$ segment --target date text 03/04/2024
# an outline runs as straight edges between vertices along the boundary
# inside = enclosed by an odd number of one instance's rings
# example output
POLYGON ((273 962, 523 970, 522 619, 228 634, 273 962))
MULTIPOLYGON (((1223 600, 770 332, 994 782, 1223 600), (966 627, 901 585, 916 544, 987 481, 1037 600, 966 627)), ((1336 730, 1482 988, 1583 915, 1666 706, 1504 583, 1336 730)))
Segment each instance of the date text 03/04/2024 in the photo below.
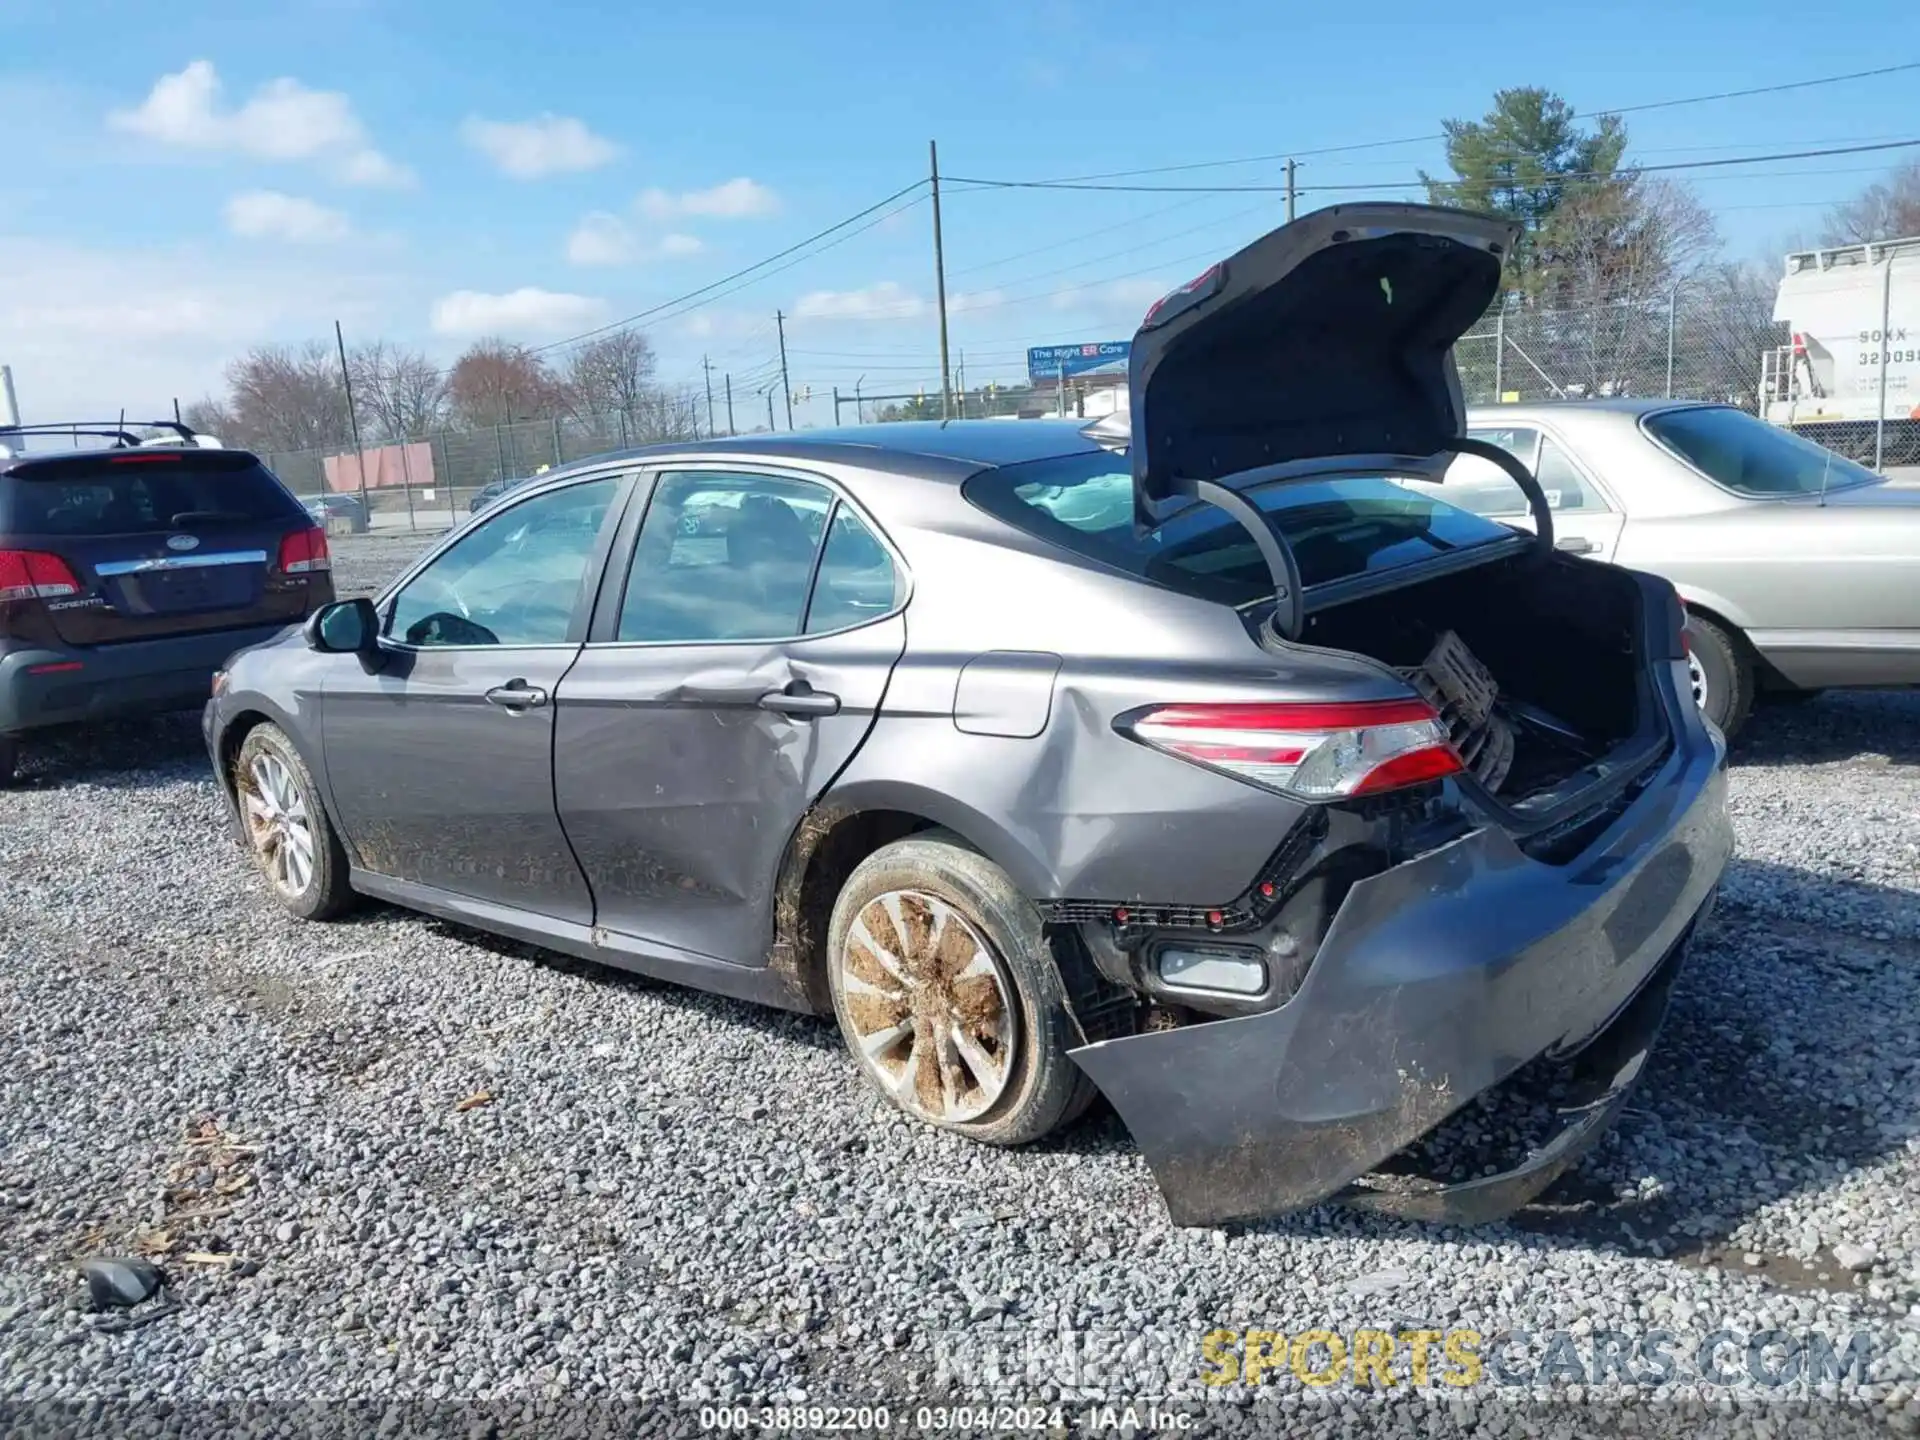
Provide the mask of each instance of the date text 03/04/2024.
POLYGON ((1195 1415, 1149 1402, 1088 1404, 1083 1406, 982 1404, 934 1405, 894 1408, 886 1406, 732 1405, 702 1406, 698 1414, 700 1429, 717 1432, 789 1433, 906 1434, 951 1432, 969 1434, 1074 1433, 1113 1431, 1136 1434, 1183 1432, 1192 1427, 1195 1415))

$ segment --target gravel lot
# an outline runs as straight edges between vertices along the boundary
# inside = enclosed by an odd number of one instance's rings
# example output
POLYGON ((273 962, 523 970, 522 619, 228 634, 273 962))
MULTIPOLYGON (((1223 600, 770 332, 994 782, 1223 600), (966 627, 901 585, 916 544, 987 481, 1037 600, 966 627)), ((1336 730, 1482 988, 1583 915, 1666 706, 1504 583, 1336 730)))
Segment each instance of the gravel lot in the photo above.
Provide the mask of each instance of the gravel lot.
MULTIPOLYGON (((1386 1401, 1296 1384, 1201 1386, 1200 1335, 1209 1330, 1448 1326, 1571 1332, 1870 1331, 1873 1383, 1847 1407, 1815 1403, 1819 1433, 1920 1429, 1920 695, 1861 695, 1762 710, 1736 756, 1733 790, 1740 849, 1714 930, 1695 947, 1659 1057, 1622 1125, 1546 1203, 1505 1225, 1463 1233, 1326 1210, 1231 1231, 1174 1230, 1121 1126, 1101 1109, 1062 1142, 995 1153, 917 1129, 867 1099, 831 1025, 656 985, 381 907, 328 927, 284 918, 225 831, 193 718, 116 726, 30 751, 23 788, 0 799, 0 1400, 84 1397, 789 1400, 1203 1396, 1215 1407, 1345 1403, 1413 1423, 1427 1401, 1402 1384, 1386 1401), (180 1309, 129 1333, 104 1333, 84 1308, 73 1259, 146 1249, 162 1254, 180 1309)), ((392 573, 420 542, 373 537, 335 542, 343 593, 392 573)), ((1443 1418, 1499 1430, 1538 1415, 1508 1392, 1440 1388, 1443 1418)), ((1789 1412, 1763 1403, 1712 1423, 1763 1435, 1789 1412)), ((1661 1394, 1707 1393, 1683 1374, 1661 1394)))

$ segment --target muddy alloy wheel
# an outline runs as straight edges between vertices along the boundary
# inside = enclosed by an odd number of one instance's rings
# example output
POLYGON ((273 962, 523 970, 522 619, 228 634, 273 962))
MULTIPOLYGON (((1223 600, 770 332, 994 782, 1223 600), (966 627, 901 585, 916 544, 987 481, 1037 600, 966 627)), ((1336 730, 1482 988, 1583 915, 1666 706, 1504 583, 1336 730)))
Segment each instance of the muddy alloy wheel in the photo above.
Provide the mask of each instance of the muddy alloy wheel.
POLYGON ((1687 660, 1692 697, 1699 708, 1704 712, 1708 711, 1710 694, 1708 678, 1699 657, 1688 651, 1687 660))
POLYGON ((297 899, 305 893, 314 875, 315 841, 307 799, 286 764, 276 755, 264 751, 253 756, 239 788, 248 837, 269 880, 288 898, 297 899))
POLYGON ((854 920, 835 958, 848 1021, 861 1063, 902 1108, 934 1125, 961 1125, 986 1113, 1001 1099, 1016 1069, 1019 1028, 1009 977, 989 942, 955 907, 934 895, 914 890, 888 890, 869 901, 854 920))

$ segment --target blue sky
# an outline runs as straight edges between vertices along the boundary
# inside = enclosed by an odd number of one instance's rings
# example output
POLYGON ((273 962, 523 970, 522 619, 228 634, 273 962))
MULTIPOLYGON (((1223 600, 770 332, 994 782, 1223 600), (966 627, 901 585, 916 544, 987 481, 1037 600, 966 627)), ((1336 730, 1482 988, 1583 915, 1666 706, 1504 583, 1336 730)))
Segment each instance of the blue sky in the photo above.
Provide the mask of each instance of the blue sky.
MULTIPOLYGON (((1909 7, 1875 0, 1820 12, 1769 0, 1480 12, 1383 0, 1363 11, 1202 0, 1169 7, 1075 0, 984 0, 969 7, 795 4, 478 6, 435 0, 284 0, 278 4, 0 0, 0 128, 12 150, 0 238, 0 359, 13 365, 27 418, 153 408, 216 390, 224 361, 255 343, 328 336, 337 317, 353 340, 388 337, 448 359, 479 333, 543 344, 661 303, 794 243, 924 176, 930 137, 949 175, 1018 178, 1072 175, 1434 135, 1441 117, 1480 115, 1496 86, 1544 83, 1587 111, 1826 76, 1920 59, 1909 7)), ((1026 345, 1125 336, 1152 297, 1281 219, 1279 196, 970 190, 954 184, 944 205, 954 348, 970 382, 1019 378, 1026 345)), ((830 421, 829 388, 872 393, 938 384, 928 206, 909 207, 760 282, 649 326, 667 380, 733 373, 739 405, 774 372, 773 311, 784 309, 800 423, 830 421)), ((1633 155, 1651 164, 1920 137, 1920 71, 1771 95, 1630 115, 1633 155)), ((1717 216, 1731 257, 1772 256, 1908 151, 1738 167, 1686 177, 1717 216)), ((1424 141, 1302 159, 1299 185, 1367 185, 1408 199, 1417 170, 1440 168, 1440 146, 1424 141)), ((1168 183, 1278 183, 1276 161, 1157 177, 1168 183)))

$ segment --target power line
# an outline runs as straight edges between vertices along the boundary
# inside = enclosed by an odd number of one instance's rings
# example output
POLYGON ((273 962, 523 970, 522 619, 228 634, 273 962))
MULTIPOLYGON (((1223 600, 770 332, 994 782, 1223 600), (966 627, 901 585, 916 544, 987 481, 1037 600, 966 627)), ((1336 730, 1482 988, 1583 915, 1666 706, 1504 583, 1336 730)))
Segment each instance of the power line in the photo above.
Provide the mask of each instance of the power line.
POLYGON ((868 207, 774 254, 697 289, 624 318, 535 348, 536 354, 566 347, 611 331, 623 329, 699 298, 735 281, 740 280, 839 232, 923 187, 928 183, 926 179, 917 179, 910 184, 868 207))
MULTIPOLYGON (((1623 165, 1614 170, 1564 172, 1544 177, 1548 181, 1622 178, 1636 174, 1669 172, 1896 150, 1920 146, 1920 138, 1871 144, 1778 152, 1761 155, 1678 162, 1654 165, 1623 165)), ((1285 193, 1285 185, 1235 185, 1189 186, 1091 184, 1047 181, 1012 181, 955 177, 955 183, 966 183, 980 188, 1149 193, 1225 194, 1230 193, 1285 193)), ((1299 187, 1300 193, 1354 192, 1406 187, 1428 183, 1421 181, 1323 185, 1299 187)), ((1461 181, 1436 181, 1438 187, 1460 187, 1461 181)))
MULTIPOLYGON (((1065 177, 1055 181, 1024 182, 1032 185, 1065 187, 1071 183, 1129 178, 1137 176, 1176 173, 1204 169, 1277 162, 1445 140, 1445 132, 1235 158, 1192 162, 1065 177)), ((1920 60, 1867 70, 1753 88, 1677 98, 1591 112, 1595 117, 1613 116, 1790 91, 1920 70, 1920 60)))

